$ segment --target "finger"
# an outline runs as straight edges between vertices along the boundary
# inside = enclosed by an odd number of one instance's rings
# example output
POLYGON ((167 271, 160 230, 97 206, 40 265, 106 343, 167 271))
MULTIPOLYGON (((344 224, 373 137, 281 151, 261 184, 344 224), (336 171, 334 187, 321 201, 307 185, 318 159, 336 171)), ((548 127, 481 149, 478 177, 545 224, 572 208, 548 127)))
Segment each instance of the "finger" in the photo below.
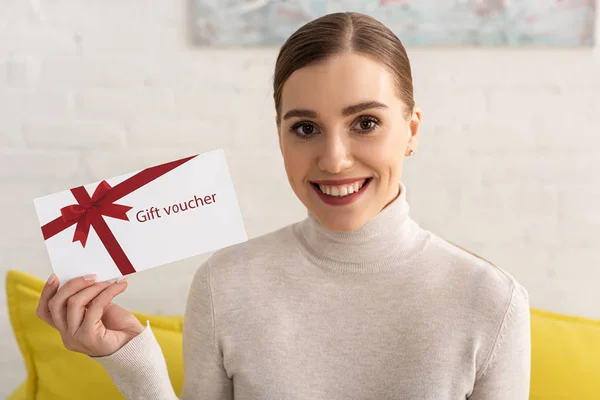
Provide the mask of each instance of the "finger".
POLYGON ((48 304, 51 316, 55 326, 61 333, 65 333, 67 328, 66 313, 66 307, 68 298, 82 290, 94 284, 97 275, 87 275, 85 276, 72 279, 63 285, 49 301, 48 304))
POLYGON ((96 296, 113 283, 114 282, 99 282, 89 287, 85 288, 68 298, 67 303, 66 317, 67 327, 67 332, 73 335, 78 329, 82 322, 86 312, 85 308, 96 296))
POLYGON ((40 295, 38 306, 36 310, 36 315, 45 322, 50 325, 54 327, 54 325, 50 311, 48 305, 49 300, 54 296, 58 289, 59 283, 56 275, 53 273, 49 278, 46 283, 40 295))
POLYGON ((80 330, 86 332, 93 331, 102 317, 105 309, 112 301, 116 296, 124 292, 127 286, 127 281, 121 281, 110 286, 105 289, 90 302, 88 309, 85 315, 83 323, 81 325, 80 330))

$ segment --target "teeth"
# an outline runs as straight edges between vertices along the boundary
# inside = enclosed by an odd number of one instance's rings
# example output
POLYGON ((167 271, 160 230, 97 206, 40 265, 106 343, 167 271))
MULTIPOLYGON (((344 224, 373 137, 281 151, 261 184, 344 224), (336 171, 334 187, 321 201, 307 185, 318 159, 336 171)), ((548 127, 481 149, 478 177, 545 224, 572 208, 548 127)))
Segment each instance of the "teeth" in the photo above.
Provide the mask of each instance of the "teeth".
POLYGON ((324 193, 332 196, 339 197, 343 197, 354 193, 359 191, 363 187, 364 182, 355 182, 355 183, 347 185, 334 186, 324 185, 319 185, 320 190, 324 193))

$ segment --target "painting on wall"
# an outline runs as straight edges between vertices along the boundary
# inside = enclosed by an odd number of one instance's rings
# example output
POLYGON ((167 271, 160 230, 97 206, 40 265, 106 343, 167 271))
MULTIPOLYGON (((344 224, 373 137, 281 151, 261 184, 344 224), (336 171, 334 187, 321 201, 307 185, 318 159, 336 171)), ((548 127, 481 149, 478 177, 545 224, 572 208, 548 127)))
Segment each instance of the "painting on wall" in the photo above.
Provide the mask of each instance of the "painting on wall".
POLYGON ((194 30, 197 41, 201 44, 211 46, 238 46, 243 45, 280 46, 290 34, 308 21, 328 13, 342 11, 355 11, 373 16, 388 26, 408 46, 535 46, 590 47, 594 45, 596 10, 596 0, 194 0, 195 23, 194 30))

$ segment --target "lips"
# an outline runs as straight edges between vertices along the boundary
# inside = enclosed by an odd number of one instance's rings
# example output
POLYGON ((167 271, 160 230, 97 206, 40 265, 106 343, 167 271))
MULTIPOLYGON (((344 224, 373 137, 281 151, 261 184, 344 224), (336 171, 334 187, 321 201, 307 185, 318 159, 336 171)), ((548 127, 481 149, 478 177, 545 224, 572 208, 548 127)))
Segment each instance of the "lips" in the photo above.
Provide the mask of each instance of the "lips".
POLYGON ((359 179, 352 179, 333 181, 319 181, 314 183, 319 190, 323 193, 331 196, 338 197, 343 197, 360 191, 363 186, 366 182, 368 178, 363 178, 359 179))
POLYGON ((373 178, 349 178, 351 179, 337 180, 317 181, 311 182, 311 184, 318 195, 326 204, 333 205, 347 205, 359 199, 372 179, 373 178))

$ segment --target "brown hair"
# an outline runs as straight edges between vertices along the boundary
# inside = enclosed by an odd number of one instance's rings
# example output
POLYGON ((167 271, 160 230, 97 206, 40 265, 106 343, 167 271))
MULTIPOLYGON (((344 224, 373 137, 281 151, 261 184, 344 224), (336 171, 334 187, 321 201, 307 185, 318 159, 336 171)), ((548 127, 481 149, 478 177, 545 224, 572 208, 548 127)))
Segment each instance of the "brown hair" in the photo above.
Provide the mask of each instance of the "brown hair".
POLYGON ((409 59, 402 43, 392 31, 374 18, 363 14, 351 12, 329 14, 308 22, 291 35, 281 48, 275 65, 274 82, 274 99, 278 125, 280 121, 282 86, 293 72, 303 67, 321 62, 334 55, 344 52, 355 51, 383 64, 393 75, 396 85, 398 97, 407 105, 406 116, 412 115, 414 104, 412 77, 409 59))

